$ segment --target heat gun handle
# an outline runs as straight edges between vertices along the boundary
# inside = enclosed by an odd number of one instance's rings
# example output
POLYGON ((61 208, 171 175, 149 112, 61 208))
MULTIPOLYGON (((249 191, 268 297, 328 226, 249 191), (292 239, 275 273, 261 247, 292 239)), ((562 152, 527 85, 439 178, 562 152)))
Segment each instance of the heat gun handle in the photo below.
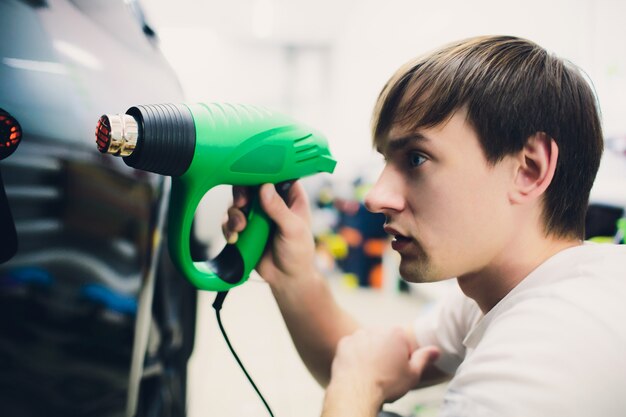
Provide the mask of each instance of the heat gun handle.
MULTIPOLYGON (((219 279, 233 285, 244 283, 258 263, 269 241, 273 236, 275 225, 260 206, 259 191, 260 187, 251 187, 251 203, 243 209, 247 219, 247 226, 241 233, 236 243, 226 245, 218 256, 208 262, 211 269, 219 279)), ((286 202, 294 181, 286 181, 275 184, 277 192, 286 202)))
MULTIPOLYGON (((190 199, 185 193, 185 187, 177 183, 172 190, 169 216, 170 230, 180 232, 169 237, 170 254, 174 263, 178 268, 197 288, 210 291, 226 291, 245 282, 259 261, 271 236, 274 225, 260 205, 257 187, 251 194, 247 212, 247 226, 240 234, 236 244, 227 244, 215 258, 206 262, 193 262, 190 255, 189 241, 193 217, 201 196, 190 199)), ((276 184, 277 191, 285 200, 293 181, 289 181, 276 184)))

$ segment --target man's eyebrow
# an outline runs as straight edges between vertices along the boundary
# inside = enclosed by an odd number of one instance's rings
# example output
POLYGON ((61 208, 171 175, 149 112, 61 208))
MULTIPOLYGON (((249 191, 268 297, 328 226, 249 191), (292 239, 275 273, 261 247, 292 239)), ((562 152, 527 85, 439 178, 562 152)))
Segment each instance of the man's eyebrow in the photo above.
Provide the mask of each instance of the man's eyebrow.
POLYGON ((419 133, 412 133, 412 134, 405 136, 397 138, 389 139, 384 146, 377 147, 377 151, 383 154, 387 154, 395 152, 406 147, 411 144, 415 142, 422 142, 430 140, 425 136, 419 133))

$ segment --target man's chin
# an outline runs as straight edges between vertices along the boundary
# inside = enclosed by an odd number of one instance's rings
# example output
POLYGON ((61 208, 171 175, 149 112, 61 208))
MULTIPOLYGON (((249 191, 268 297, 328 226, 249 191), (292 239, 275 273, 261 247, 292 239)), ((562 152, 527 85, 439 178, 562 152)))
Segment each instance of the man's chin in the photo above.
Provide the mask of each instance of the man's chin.
POLYGON ((434 268, 430 263, 418 262, 407 262, 403 260, 400 264, 399 271, 401 277, 404 280, 411 283, 425 283, 442 281, 450 278, 450 277, 434 268))
POLYGON ((406 265, 402 262, 399 269, 400 276, 406 281, 412 283, 417 283, 432 282, 434 277, 429 273, 429 269, 427 265, 406 265))

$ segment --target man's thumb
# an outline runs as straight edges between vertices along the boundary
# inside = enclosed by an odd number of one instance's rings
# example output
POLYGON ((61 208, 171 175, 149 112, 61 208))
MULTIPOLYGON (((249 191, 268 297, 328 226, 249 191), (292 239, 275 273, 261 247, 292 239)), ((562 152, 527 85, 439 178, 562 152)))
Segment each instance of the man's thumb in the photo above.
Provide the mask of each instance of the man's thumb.
POLYGON ((290 211, 287 205, 277 192, 273 184, 263 184, 260 190, 261 205, 263 209, 272 220, 277 224, 279 224, 291 215, 290 211))
POLYGON ((437 347, 433 346, 426 346, 418 349, 413 352, 410 359, 410 366, 412 371, 416 373, 421 375, 424 369, 430 364, 434 363, 439 357, 441 352, 437 347))

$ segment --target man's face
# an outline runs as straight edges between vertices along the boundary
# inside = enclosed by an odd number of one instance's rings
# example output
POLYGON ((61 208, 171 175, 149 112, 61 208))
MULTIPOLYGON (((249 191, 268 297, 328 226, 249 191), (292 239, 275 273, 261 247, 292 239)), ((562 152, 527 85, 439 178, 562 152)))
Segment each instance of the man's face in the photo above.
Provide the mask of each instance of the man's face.
POLYGON ((392 246, 401 256, 400 275, 410 282, 430 282, 479 272, 503 255, 514 228, 512 212, 507 194, 514 175, 513 158, 506 158, 495 165, 488 164, 474 129, 466 121, 466 112, 458 111, 446 122, 433 128, 410 130, 397 126, 393 127, 379 150, 386 159, 386 165, 378 180, 366 198, 366 205, 371 211, 384 213, 387 218, 386 231, 395 237, 392 246))

